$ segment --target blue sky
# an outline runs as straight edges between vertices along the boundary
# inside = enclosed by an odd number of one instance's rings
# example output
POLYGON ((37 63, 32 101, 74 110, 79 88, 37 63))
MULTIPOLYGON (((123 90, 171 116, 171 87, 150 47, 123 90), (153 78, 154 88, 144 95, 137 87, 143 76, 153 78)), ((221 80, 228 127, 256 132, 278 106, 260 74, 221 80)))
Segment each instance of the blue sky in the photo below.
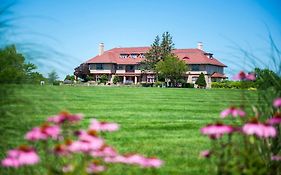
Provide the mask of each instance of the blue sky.
POLYGON ((161 35, 164 31, 169 31, 172 36, 176 48, 195 48, 198 41, 204 42, 204 50, 214 53, 214 56, 227 65, 226 73, 230 76, 240 70, 250 70, 254 65, 246 66, 250 60, 241 53, 239 49, 244 49, 252 53, 264 62, 261 66, 270 67, 275 67, 271 63, 268 54, 270 54, 270 44, 268 38, 269 31, 278 46, 281 42, 281 3, 277 0, 164 0, 45 0, 18 0, 11 9, 13 16, 18 17, 15 24, 14 35, 9 37, 9 42, 28 43, 34 43, 33 48, 47 48, 42 50, 51 52, 44 54, 38 54, 37 58, 33 60, 44 74, 54 69, 58 72, 61 78, 68 74, 72 74, 74 68, 84 61, 98 54, 98 43, 104 42, 106 50, 116 47, 124 47, 149 46, 153 41, 156 35, 161 35))

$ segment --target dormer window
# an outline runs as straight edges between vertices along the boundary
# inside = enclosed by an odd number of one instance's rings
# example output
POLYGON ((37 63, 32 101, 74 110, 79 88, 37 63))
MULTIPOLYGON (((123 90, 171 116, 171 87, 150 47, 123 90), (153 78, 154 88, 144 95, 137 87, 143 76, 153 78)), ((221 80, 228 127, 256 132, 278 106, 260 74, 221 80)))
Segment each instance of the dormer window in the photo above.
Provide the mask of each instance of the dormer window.
POLYGON ((205 54, 208 58, 213 59, 213 54, 211 53, 204 53, 204 56, 205 54))
POLYGON ((188 57, 184 57, 183 60, 188 60, 189 58, 188 57))
POLYGON ((135 58, 134 59, 138 57, 138 54, 131 54, 131 58, 135 58))
POLYGON ((118 57, 123 58, 127 58, 128 56, 128 54, 120 54, 120 56, 118 57))
POLYGON ((140 54, 140 58, 145 58, 145 55, 144 54, 140 54))

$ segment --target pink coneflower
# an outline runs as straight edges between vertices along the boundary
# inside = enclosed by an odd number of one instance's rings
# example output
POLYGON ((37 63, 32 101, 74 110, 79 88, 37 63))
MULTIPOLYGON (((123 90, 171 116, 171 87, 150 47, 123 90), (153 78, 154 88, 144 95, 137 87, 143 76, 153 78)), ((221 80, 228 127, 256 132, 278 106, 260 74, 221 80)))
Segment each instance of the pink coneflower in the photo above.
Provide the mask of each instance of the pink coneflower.
POLYGON ((228 134, 234 132, 234 128, 233 127, 229 125, 226 125, 219 123, 215 124, 210 124, 202 128, 201 129, 201 133, 207 135, 211 138, 215 139, 219 138, 224 134, 228 134))
POLYGON ((87 167, 86 171, 88 171, 86 172, 92 174, 99 173, 105 171, 106 168, 104 166, 100 165, 96 162, 94 162, 90 163, 87 167))
POLYGON ((117 153, 115 149, 109 146, 105 145, 103 145, 100 149, 92 151, 90 154, 91 156, 96 157, 112 157, 117 156, 117 153))
POLYGON ((276 130, 275 128, 271 126, 266 124, 260 123, 256 120, 254 120, 249 123, 246 123, 242 128, 242 130, 245 134, 250 135, 255 135, 262 138, 275 137, 276 135, 276 130))
POLYGON ((209 150, 205 150, 200 152, 200 157, 207 158, 209 158, 211 155, 211 151, 209 150))
POLYGON ((256 77, 254 73, 250 73, 246 74, 245 72, 241 71, 240 72, 232 78, 235 80, 247 80, 252 81, 256 79, 256 77))
POLYGON ((49 138, 56 139, 57 139, 61 131, 59 126, 53 125, 45 124, 39 127, 36 127, 34 128, 25 135, 25 139, 30 140, 28 141, 45 140, 49 138))
POLYGON ((119 129, 119 125, 117 123, 101 122, 97 121, 96 119, 92 119, 91 123, 89 127, 90 130, 103 131, 107 131, 111 132, 115 131, 119 129))
POLYGON ((270 118, 265 122, 272 125, 276 124, 280 124, 281 122, 281 114, 280 113, 276 113, 272 118, 270 118))
POLYGON ((80 121, 83 117, 83 115, 81 114, 71 114, 67 112, 63 112, 55 116, 53 116, 48 118, 47 121, 50 122, 57 124, 62 124, 66 122, 74 123, 80 121))
POLYGON ((95 135, 95 132, 89 131, 88 132, 81 130, 78 134, 78 139, 77 141, 73 141, 68 147, 68 149, 72 152, 81 152, 88 153, 92 151, 100 149, 104 144, 104 143, 103 139, 100 138, 95 135))
POLYGON ((277 98, 273 101, 273 106, 277 108, 281 107, 281 97, 277 98))
POLYGON ((22 146, 18 148, 8 151, 7 157, 1 161, 2 166, 7 167, 14 167, 16 168, 25 165, 32 165, 38 163, 40 159, 39 157, 33 148, 26 146, 22 146))
POLYGON ((104 160, 105 162, 112 163, 118 163, 131 164, 138 165, 144 168, 148 168, 150 167, 155 168, 159 168, 163 163, 163 161, 159 159, 155 158, 147 158, 141 155, 137 154, 131 154, 129 155, 124 155, 126 156, 120 155, 118 155, 114 157, 105 157, 104 160))
POLYGON ((244 117, 246 114, 242 109, 234 107, 229 107, 231 108, 228 108, 224 110, 220 113, 221 118, 224 118, 230 115, 234 117, 241 116, 239 117, 244 117))

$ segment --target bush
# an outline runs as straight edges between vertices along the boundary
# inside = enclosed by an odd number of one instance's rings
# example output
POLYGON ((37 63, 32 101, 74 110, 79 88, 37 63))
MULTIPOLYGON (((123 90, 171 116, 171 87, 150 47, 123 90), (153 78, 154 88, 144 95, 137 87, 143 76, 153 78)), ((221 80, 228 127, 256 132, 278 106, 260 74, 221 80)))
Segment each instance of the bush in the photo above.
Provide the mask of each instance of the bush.
POLYGON ((163 86, 163 82, 159 81, 156 82, 152 85, 155 87, 162 87, 163 86))
POLYGON ((153 83, 141 83, 142 87, 153 87, 153 83))
POLYGON ((107 84, 106 83, 108 80, 108 76, 106 75, 102 75, 99 80, 99 83, 107 84))
POLYGON ((221 82, 212 82, 211 87, 213 88, 217 88, 234 89, 244 89, 255 88, 255 83, 251 81, 246 81, 242 83, 241 81, 223 81, 221 82))
POLYGON ((194 84, 192 83, 182 83, 182 88, 194 88, 194 84))
POLYGON ((120 77, 116 76, 114 76, 113 81, 114 84, 116 84, 121 81, 120 77))
POLYGON ((58 86, 60 85, 60 81, 55 81, 54 80, 53 85, 58 86))

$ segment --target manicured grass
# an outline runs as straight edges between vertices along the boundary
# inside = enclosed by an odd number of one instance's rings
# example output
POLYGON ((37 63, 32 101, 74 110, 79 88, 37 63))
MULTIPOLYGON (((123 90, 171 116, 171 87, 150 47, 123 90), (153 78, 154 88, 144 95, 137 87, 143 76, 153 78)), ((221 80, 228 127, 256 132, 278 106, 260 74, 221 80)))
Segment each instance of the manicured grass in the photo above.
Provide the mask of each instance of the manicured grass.
MULTIPOLYGON (((230 105, 238 105, 242 103, 241 95, 242 91, 236 90, 214 90, 196 89, 152 88, 114 87, 84 87, 62 86, 23 86, 11 99, 20 99, 24 101, 7 104, 0 108, 7 108, 7 111, 13 111, 18 115, 8 114, 0 119, 1 126, 0 131, 1 135, 1 159, 3 158, 6 150, 17 146, 22 143, 26 143, 23 138, 24 133, 50 116, 56 114, 61 111, 66 110, 72 113, 85 113, 85 119, 83 120, 82 127, 86 128, 91 118, 96 118, 100 120, 116 122, 121 125, 121 129, 117 132, 106 135, 108 143, 114 145, 121 153, 136 152, 149 156, 157 156, 165 161, 165 165, 161 168, 155 171, 145 171, 140 168, 122 165, 112 166, 106 174, 189 174, 193 175, 200 174, 214 174, 215 170, 214 166, 207 160, 198 157, 200 151, 208 148, 209 144, 209 140, 200 134, 200 128, 206 124, 218 120, 219 112, 230 105)), ((256 93, 253 91, 247 91, 247 100, 251 102, 256 100, 256 93)), ((0 174, 19 174, 17 171, 0 168, 0 174)))

